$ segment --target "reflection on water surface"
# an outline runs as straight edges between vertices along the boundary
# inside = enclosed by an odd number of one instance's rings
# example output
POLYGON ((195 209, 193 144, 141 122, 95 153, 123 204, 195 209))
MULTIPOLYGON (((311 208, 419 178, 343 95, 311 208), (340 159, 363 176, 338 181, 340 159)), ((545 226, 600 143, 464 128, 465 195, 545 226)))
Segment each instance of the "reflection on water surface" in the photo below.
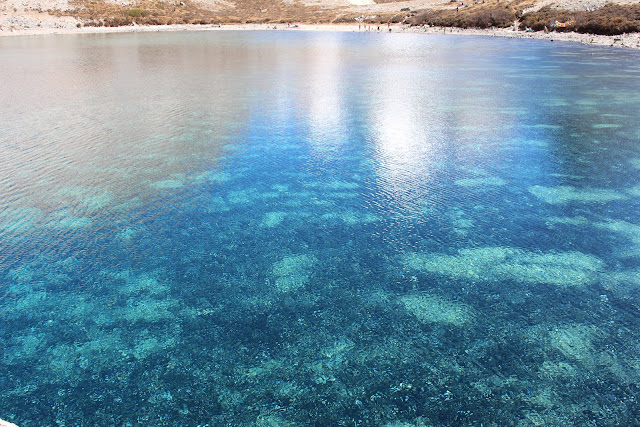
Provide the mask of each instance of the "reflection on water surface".
POLYGON ((535 41, 382 34, 258 32, 189 33, 0 38, 3 125, 0 132, 0 416, 22 426, 67 425, 628 425, 638 424, 639 340, 640 226, 638 53, 535 41))

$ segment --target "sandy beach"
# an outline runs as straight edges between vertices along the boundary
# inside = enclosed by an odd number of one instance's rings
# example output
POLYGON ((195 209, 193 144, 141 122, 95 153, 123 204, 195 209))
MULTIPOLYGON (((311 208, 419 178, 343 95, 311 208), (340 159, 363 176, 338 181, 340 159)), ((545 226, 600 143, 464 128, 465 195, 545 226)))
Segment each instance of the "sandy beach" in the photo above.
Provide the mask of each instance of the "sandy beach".
POLYGON ((37 27, 10 28, 0 27, 0 37, 7 36, 45 35, 66 34, 117 33, 173 31, 219 31, 240 30, 244 31, 257 30, 284 31, 321 31, 378 33, 403 33, 448 34, 478 36, 537 39, 550 41, 575 42, 590 45, 640 49, 640 33, 634 33, 615 36, 605 36, 575 33, 537 32, 515 31, 511 29, 468 29, 418 26, 414 27, 401 24, 394 24, 389 27, 385 26, 369 25, 370 30, 365 29, 365 25, 347 24, 299 24, 291 26, 284 24, 258 24, 194 25, 187 24, 173 25, 105 27, 77 27, 70 20, 56 21, 56 25, 48 25, 37 27))

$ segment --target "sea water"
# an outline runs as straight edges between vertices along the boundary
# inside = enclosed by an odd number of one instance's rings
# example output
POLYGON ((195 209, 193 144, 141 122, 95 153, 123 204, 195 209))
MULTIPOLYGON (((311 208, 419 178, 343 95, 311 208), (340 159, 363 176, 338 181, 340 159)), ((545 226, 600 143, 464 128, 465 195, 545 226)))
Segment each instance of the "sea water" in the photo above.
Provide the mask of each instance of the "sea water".
POLYGON ((636 425, 640 418, 640 54, 625 50, 528 40, 398 34, 227 31, 2 38, 0 46, 0 417, 23 426, 218 426, 636 425))

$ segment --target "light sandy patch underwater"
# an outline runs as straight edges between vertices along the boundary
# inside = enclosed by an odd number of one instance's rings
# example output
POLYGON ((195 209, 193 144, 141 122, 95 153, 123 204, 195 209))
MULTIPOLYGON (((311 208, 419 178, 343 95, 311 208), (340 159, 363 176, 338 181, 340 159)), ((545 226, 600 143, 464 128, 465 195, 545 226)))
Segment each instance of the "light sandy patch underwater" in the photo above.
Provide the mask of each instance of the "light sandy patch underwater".
POLYGON ((287 215, 287 212, 277 211, 275 212, 269 212, 264 215, 262 220, 260 224, 262 227, 266 227, 271 228, 279 226, 283 222, 287 215))
POLYGON ((558 252, 538 253, 507 247, 481 247, 483 248, 462 249, 455 255, 450 255, 438 253, 408 253, 403 258, 403 263, 409 269, 438 274, 449 277, 482 281, 498 281, 511 280, 524 283, 547 284, 562 286, 583 286, 596 280, 605 265, 599 258, 576 251, 566 252, 558 252))
POLYGON ((629 198, 625 195, 613 190, 592 188, 578 189, 572 186, 558 186, 554 187, 536 186, 529 187, 529 192, 539 199, 547 203, 560 205, 572 202, 603 203, 618 200, 624 200, 629 198))
POLYGON ((408 295, 400 298, 400 300, 407 310, 415 316, 423 323, 445 323, 460 327, 471 321, 474 316, 472 308, 465 304, 449 300, 433 295, 408 295))
POLYGON ((479 178, 469 178, 456 180, 455 183, 456 185, 464 187, 482 187, 503 186, 507 183, 504 179, 497 177, 481 177, 479 178))
POLYGON ((295 290, 305 285, 309 280, 313 267, 318 261, 316 257, 312 255, 303 254, 286 256, 281 260, 273 264, 272 272, 275 277, 275 285, 277 289, 283 292, 287 292, 295 290))

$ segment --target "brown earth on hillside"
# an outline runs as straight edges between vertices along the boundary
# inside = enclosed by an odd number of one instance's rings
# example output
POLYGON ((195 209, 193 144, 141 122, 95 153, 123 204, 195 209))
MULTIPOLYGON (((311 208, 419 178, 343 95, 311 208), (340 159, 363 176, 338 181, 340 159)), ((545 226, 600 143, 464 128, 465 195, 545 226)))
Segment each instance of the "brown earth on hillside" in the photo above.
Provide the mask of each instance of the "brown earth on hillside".
MULTIPOLYGON (((297 23, 308 24, 331 23, 404 23, 416 26, 436 26, 466 28, 509 28, 554 31, 575 31, 585 33, 611 35, 640 31, 640 3, 636 0, 615 0, 610 4, 605 0, 408 0, 401 1, 387 0, 0 0, 0 12, 4 11, 4 26, 26 28, 54 25, 101 26, 105 27, 143 25, 264 23, 269 24, 297 23)), ((3 16, 0 16, 0 30, 3 25, 3 16)))
POLYGON ((140 0, 130 5, 122 3, 118 4, 103 0, 73 0, 70 4, 76 7, 66 11, 55 12, 59 16, 72 16, 78 19, 84 26, 103 26, 189 24, 248 23, 324 22, 329 22, 333 16, 317 8, 304 6, 299 4, 288 4, 275 0, 249 0, 244 2, 230 3, 201 3, 190 0, 185 0, 174 2, 147 0, 140 0))
POLYGON ((572 30, 581 33, 607 35, 615 35, 640 31, 640 3, 623 5, 609 4, 594 10, 568 10, 547 6, 541 9, 533 11, 526 11, 531 7, 525 2, 510 2, 488 1, 477 3, 471 7, 465 7, 454 10, 430 10, 422 11, 410 20, 411 25, 425 25, 466 28, 506 28, 512 26, 522 30, 567 32, 572 30))
MULTIPOLYGON (((409 7, 388 7, 375 9, 377 5, 343 6, 337 4, 325 5, 319 2, 304 3, 294 0, 269 0, 219 1, 199 2, 192 0, 169 2, 161 0, 139 0, 132 4, 112 2, 108 0, 73 0, 68 10, 55 13, 60 16, 71 16, 78 19, 82 25, 97 26, 188 24, 267 23, 408 23, 412 25, 425 25, 466 28, 505 28, 513 26, 523 29, 529 28, 535 31, 575 31, 585 33, 612 35, 640 31, 640 4, 621 5, 609 4, 592 11, 559 9, 548 6, 535 11, 535 0, 502 1, 498 0, 473 0, 469 2, 432 4, 429 9, 419 10, 409 7), (365 15, 358 10, 368 8, 371 12, 365 15)), ((386 3, 390 0, 376 0, 386 3)))
POLYGON ((521 26, 537 31, 550 30, 561 32, 574 31, 581 33, 607 35, 616 35, 634 32, 640 32, 640 3, 628 5, 622 5, 608 4, 601 8, 591 11, 573 11, 553 9, 546 7, 538 11, 525 14, 521 19, 521 26))

